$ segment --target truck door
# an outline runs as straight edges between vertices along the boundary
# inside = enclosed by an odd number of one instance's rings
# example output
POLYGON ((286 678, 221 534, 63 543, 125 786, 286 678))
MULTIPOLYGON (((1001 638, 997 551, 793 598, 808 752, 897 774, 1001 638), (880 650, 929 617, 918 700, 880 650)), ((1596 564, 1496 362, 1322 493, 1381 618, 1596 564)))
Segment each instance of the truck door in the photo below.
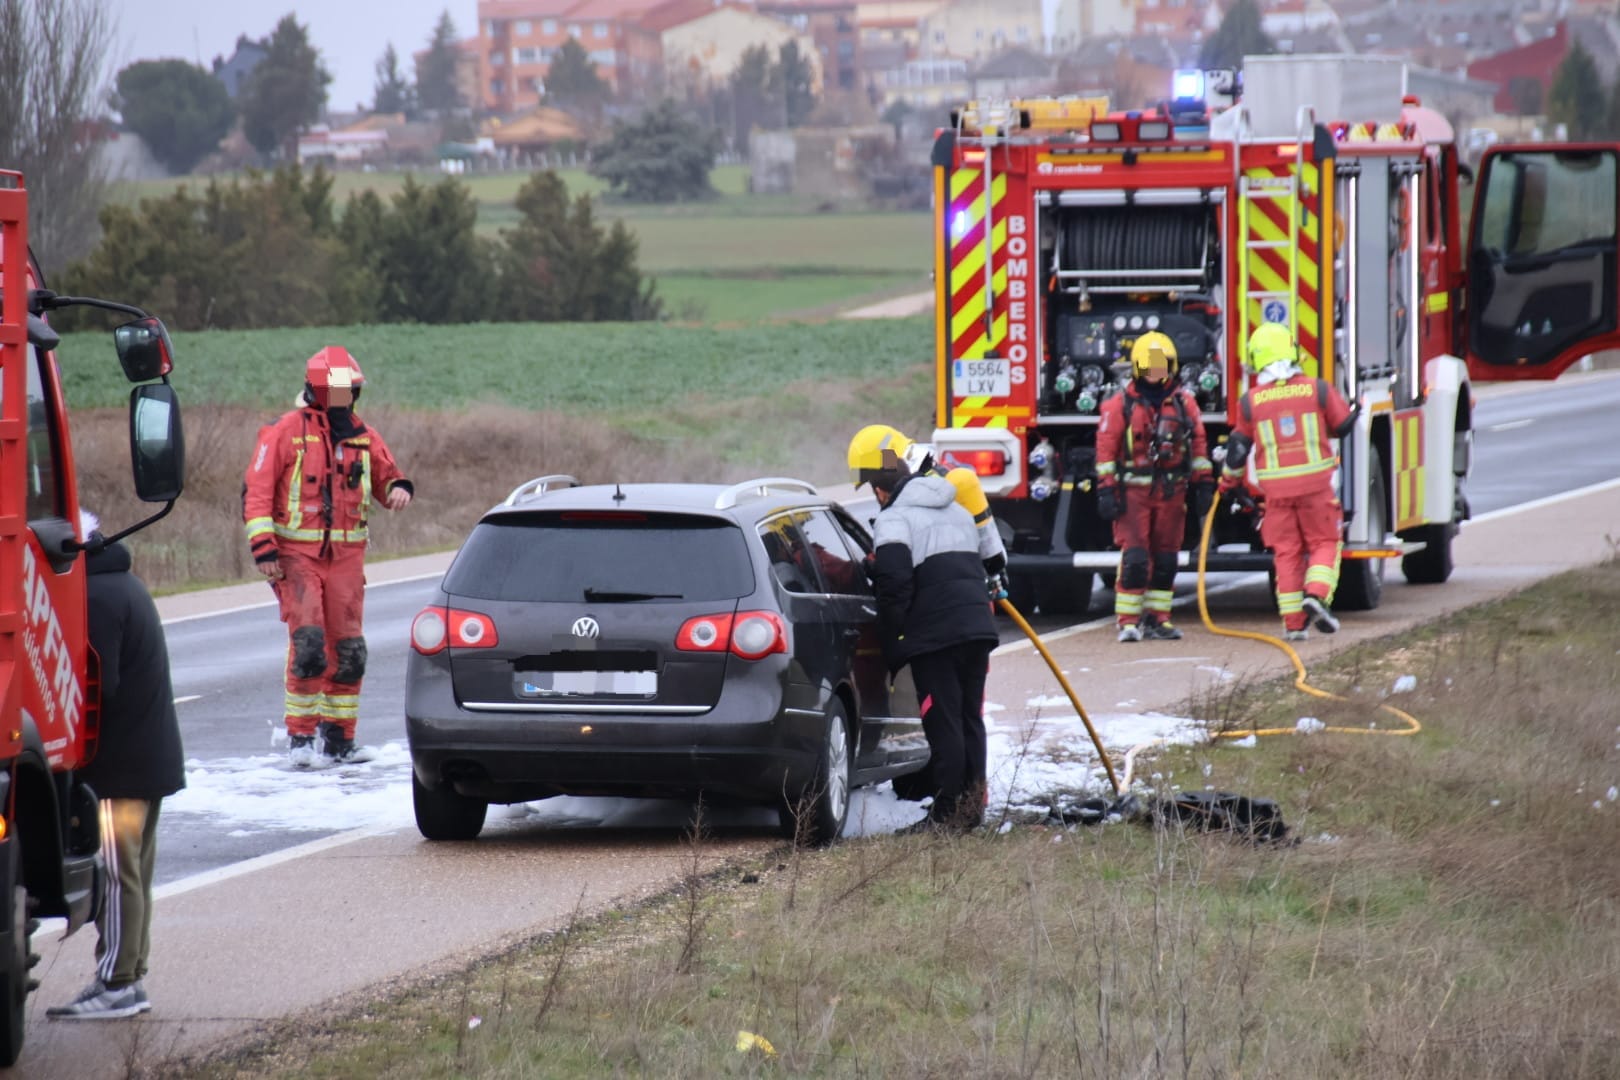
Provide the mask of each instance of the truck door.
POLYGON ((1620 346, 1617 214, 1620 145, 1503 145, 1487 150, 1481 162, 1471 225, 1467 275, 1467 362, 1471 378, 1484 381, 1555 378, 1578 360, 1600 350, 1620 346))

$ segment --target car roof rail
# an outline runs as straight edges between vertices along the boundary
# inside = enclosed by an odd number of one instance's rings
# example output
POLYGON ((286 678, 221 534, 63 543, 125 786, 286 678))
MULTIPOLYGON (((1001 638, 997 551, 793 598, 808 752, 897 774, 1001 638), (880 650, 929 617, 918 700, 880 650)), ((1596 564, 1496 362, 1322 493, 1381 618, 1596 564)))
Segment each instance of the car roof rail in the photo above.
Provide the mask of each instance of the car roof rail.
POLYGON ((732 485, 724 489, 717 495, 714 505, 715 509, 727 509, 735 507, 743 497, 763 497, 772 491, 797 491, 814 496, 819 494, 816 488, 807 481, 786 477, 763 477, 732 485))
POLYGON ((517 487, 507 496, 502 505, 511 506, 524 499, 542 496, 555 487, 579 487, 580 483, 574 476, 563 474, 553 474, 532 479, 517 487))

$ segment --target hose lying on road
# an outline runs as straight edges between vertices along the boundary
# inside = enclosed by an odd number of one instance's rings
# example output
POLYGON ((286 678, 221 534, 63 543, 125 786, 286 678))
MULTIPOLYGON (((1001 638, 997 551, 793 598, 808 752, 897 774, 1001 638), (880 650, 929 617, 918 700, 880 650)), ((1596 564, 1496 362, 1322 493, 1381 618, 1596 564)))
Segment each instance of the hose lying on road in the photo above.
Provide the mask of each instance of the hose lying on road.
POLYGON ((1022 630, 1046 662, 1083 722, 1100 757, 1116 797, 1125 797, 1128 781, 1123 782, 1117 777, 1113 765, 1101 740, 1078 697, 1056 662, 1032 627, 1007 598, 1003 597, 998 600, 1000 607, 1022 630))
MULTIPOLYGON (((1223 628, 1216 625, 1209 615, 1206 593, 1207 559, 1214 521, 1222 500, 1213 500, 1203 522, 1198 558, 1197 595, 1200 617, 1205 628, 1216 635, 1260 641, 1279 649, 1288 657, 1295 670, 1294 687, 1316 698, 1350 703, 1351 699, 1309 685, 1306 667, 1298 654, 1288 643, 1274 636, 1258 632, 1223 628)), ((1325 725, 1312 731, 1359 735, 1410 736, 1422 731, 1422 725, 1411 715, 1392 705, 1381 703, 1377 707, 1403 722, 1406 727, 1395 729, 1325 725)), ((1256 736, 1294 735, 1302 733, 1299 728, 1283 727, 1212 732, 1212 739, 1240 739, 1256 736)), ((1124 783, 1130 785, 1136 754, 1165 741, 1161 737, 1131 748, 1126 755, 1124 783)))

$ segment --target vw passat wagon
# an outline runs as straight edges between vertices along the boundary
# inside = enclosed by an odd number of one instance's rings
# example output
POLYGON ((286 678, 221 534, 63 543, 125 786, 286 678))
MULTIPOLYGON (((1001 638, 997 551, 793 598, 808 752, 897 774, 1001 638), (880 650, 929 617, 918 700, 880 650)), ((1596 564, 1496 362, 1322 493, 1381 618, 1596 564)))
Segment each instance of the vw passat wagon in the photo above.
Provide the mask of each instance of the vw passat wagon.
POLYGON ((691 797, 774 805, 785 833, 807 843, 828 843, 844 830, 851 787, 920 771, 929 757, 909 670, 891 680, 880 650, 873 597, 863 564, 871 538, 854 518, 801 481, 771 477, 736 485, 635 484, 580 487, 572 478, 551 476, 524 483, 477 523, 444 576, 437 601, 414 618, 407 670, 406 710, 416 824, 428 840, 472 839, 481 831, 489 803, 520 803, 557 795, 691 797))

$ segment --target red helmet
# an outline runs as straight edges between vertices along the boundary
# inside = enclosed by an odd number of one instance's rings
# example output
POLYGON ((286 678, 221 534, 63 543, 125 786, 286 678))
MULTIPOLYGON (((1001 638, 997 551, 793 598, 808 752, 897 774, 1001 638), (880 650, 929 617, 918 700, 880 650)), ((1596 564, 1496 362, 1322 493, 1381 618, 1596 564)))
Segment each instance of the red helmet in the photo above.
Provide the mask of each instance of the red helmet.
POLYGON ((330 399, 329 391, 333 388, 349 388, 352 392, 352 400, 358 398, 360 390, 364 383, 364 377, 356 360, 342 346, 327 346, 315 354, 307 361, 305 395, 311 403, 322 409, 329 407, 330 399))

